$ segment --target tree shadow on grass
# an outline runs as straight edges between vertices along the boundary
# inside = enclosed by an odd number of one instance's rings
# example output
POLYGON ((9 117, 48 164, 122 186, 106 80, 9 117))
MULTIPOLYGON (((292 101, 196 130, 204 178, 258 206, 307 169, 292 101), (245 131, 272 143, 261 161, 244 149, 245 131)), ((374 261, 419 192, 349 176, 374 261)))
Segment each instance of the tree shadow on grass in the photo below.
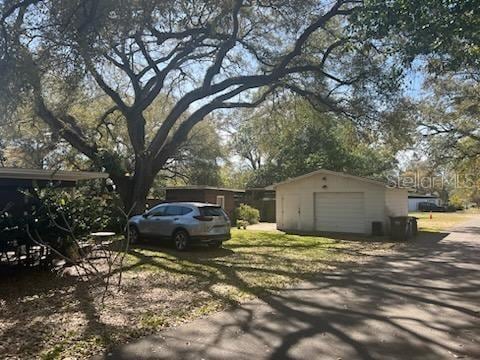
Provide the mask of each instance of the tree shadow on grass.
MULTIPOLYGON (((243 266, 233 268, 219 261, 206 261, 216 274, 206 286, 206 292, 217 280, 233 285, 260 298, 260 303, 239 305, 229 313, 216 315, 211 319, 201 320, 182 329, 164 331, 161 337, 152 336, 142 340, 143 347, 155 347, 161 345, 164 351, 155 358, 262 358, 281 359, 285 358, 332 357, 371 359, 398 358, 435 359, 448 356, 479 358, 480 348, 476 342, 480 335, 479 320, 480 282, 478 263, 480 248, 477 243, 460 239, 444 240, 448 233, 422 233, 416 240, 406 243, 393 253, 379 255, 366 264, 318 274, 309 282, 280 292, 256 288, 239 275, 243 266), (189 339, 201 339, 186 346, 189 339), (201 328, 210 328, 204 334, 201 328)), ((134 345, 117 348, 112 355, 118 359, 149 358, 134 345)), ((206 264, 194 258, 187 258, 190 265, 177 270, 163 263, 155 265, 164 269, 198 276, 196 266, 206 264)), ((299 280, 306 274, 298 276, 286 271, 285 276, 289 275, 299 280)), ((270 276, 270 269, 255 268, 270 276)), ((141 261, 151 261, 138 254, 141 261)), ((186 260, 181 254, 177 259, 186 260)))
POLYGON ((334 252, 339 251, 333 242, 329 243, 315 242, 308 243, 275 241, 275 234, 270 238, 263 237, 257 244, 258 252, 252 251, 253 246, 249 243, 243 243, 226 244, 227 248, 214 249, 203 247, 197 247, 187 252, 179 252, 169 248, 146 245, 135 246, 129 253, 135 260, 130 262, 124 270, 140 270, 146 266, 154 270, 171 274, 184 275, 205 280, 203 290, 209 292, 214 298, 219 296, 211 291, 211 287, 220 284, 235 287, 246 293, 257 294, 259 290, 276 290, 284 287, 284 285, 277 287, 258 284, 248 281, 248 276, 275 277, 284 277, 290 281, 304 280, 318 271, 318 267, 312 267, 313 260, 307 257, 299 258, 285 256, 285 250, 292 254, 302 254, 302 251, 308 252, 312 249, 320 250, 325 252, 325 259, 317 258, 316 262, 324 266, 337 264, 337 260, 327 258, 329 251, 334 252), (240 279, 241 272, 246 278, 240 279))
MULTIPOLYGON (((445 352, 468 356, 476 355, 475 349, 467 344, 459 349, 447 341, 452 335, 469 340, 478 335, 478 309, 473 305, 479 302, 478 245, 462 241, 443 241, 448 234, 424 233, 417 240, 403 244, 395 254, 379 254, 370 262, 359 266, 355 259, 361 252, 361 246, 353 250, 342 241, 323 243, 314 239, 313 244, 301 242, 275 241, 275 235, 263 237, 260 242, 263 252, 255 253, 248 244, 233 243, 222 249, 194 248, 192 252, 182 253, 169 248, 146 245, 132 247, 130 254, 132 260, 124 271, 142 270, 145 265, 162 275, 153 277, 152 287, 174 287, 170 291, 183 290, 194 298, 200 293, 207 293, 209 298, 232 306, 232 315, 228 321, 198 320, 214 322, 215 330, 194 346, 184 346, 192 338, 188 332, 180 335, 174 330, 162 333, 167 342, 154 336, 141 340, 153 348, 160 343, 169 350, 161 354, 156 353, 152 358, 212 358, 222 349, 238 342, 241 334, 252 337, 251 346, 236 348, 227 358, 269 357, 274 358, 308 357, 301 354, 305 343, 313 344, 304 355, 331 356, 333 349, 346 358, 359 358, 366 359, 391 357, 426 358, 437 358, 445 352), (316 247, 326 251, 340 251, 352 257, 351 263, 336 269, 318 273, 318 268, 309 269, 309 259, 282 257, 282 252, 292 250, 296 253, 307 253, 316 247), (219 285, 237 289, 241 293, 259 298, 262 302, 240 304, 227 292, 217 291, 219 285), (280 291, 286 284, 272 280, 286 278, 288 283, 310 280, 307 284, 280 291), (180 282, 164 283, 163 278, 176 275, 180 276, 180 282), (422 311, 402 310, 408 303, 422 311), (261 356, 257 347, 268 348, 270 353, 261 356), (268 309, 258 315, 258 305, 268 309)), ((104 324, 90 294, 71 278, 53 280, 54 274, 41 274, 32 278, 29 287, 21 278, 0 279, 0 290, 13 289, 6 301, 6 307, 2 309, 2 321, 16 324, 0 334, 6 340, 22 334, 34 334, 39 326, 49 327, 37 338, 30 338, 23 343, 25 356, 39 353, 26 348, 43 343, 54 325, 32 322, 32 318, 49 318, 65 306, 62 296, 75 299, 74 311, 83 313, 86 323, 82 337, 95 336, 107 345, 114 340, 115 335, 131 331, 126 325, 115 326, 104 324), (17 312, 19 303, 24 305, 27 297, 31 309, 22 306, 23 312, 17 312)), ((131 354, 126 346, 113 350, 113 358, 143 358, 135 353, 131 354)), ((324 265, 338 266, 337 260, 328 258, 317 260, 324 265)), ((135 294, 131 294, 127 307, 136 307, 135 294)), ((200 332, 203 326, 194 325, 200 332)))
POLYGON ((10 299, 10 300, 27 296, 38 296, 42 294, 45 294, 53 290, 58 290, 70 286, 75 282, 73 278, 67 277, 60 277, 51 271, 40 268, 29 268, 13 266, 4 266, 0 268, 0 299, 10 299))
POLYGON ((37 267, 30 268, 6 266, 0 269, 0 353, 7 358, 59 358, 64 350, 76 346, 69 354, 75 353, 82 357, 83 351, 88 354, 93 343, 102 349, 111 343, 111 335, 128 333, 129 328, 125 325, 112 326, 101 321, 99 299, 103 290, 103 283, 99 280, 86 282, 77 277, 50 271, 37 267))
POLYGON ((223 257, 231 255, 235 252, 229 249, 224 247, 218 248, 211 248, 207 246, 203 246, 199 245, 195 246, 191 246, 188 251, 182 252, 176 250, 171 246, 166 245, 162 244, 156 244, 144 242, 145 243, 137 244, 131 247, 131 251, 145 250, 164 253, 173 256, 186 259, 191 258, 193 259, 197 257, 208 258, 212 258, 223 257))
POLYGON ((391 236, 385 235, 377 236, 361 234, 350 233, 330 232, 317 232, 319 231, 309 232, 308 231, 302 232, 288 231, 284 233, 284 236, 292 236, 290 235, 305 237, 314 237, 325 238, 344 241, 367 242, 393 242, 390 237, 391 236))

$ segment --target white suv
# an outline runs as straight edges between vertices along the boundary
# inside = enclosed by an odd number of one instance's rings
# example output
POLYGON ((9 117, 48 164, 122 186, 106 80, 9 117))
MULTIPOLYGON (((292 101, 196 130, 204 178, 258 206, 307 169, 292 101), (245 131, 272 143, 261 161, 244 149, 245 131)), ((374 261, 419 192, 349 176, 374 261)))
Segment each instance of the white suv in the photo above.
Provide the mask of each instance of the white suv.
POLYGON ((172 240, 177 250, 182 251, 186 250, 190 244, 207 244, 213 247, 221 247, 222 242, 230 239, 230 221, 226 213, 220 206, 206 203, 186 202, 180 202, 176 203, 165 203, 156 206, 141 215, 134 216, 129 220, 128 227, 131 243, 138 242, 141 238, 160 239, 168 239, 172 240))

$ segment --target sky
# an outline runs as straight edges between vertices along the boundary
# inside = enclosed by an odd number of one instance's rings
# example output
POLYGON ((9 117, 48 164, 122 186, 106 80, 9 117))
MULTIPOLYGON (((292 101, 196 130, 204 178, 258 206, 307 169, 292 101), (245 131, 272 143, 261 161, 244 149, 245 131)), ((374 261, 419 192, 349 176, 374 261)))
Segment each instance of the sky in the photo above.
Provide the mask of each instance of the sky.
MULTIPOLYGON (((418 101, 423 98, 429 95, 428 91, 423 88, 424 81, 426 80, 425 73, 422 69, 424 62, 420 60, 415 60, 412 65, 410 69, 407 70, 404 82, 404 94, 414 101, 418 101)), ((398 163, 400 169, 404 170, 408 164, 414 157, 415 155, 419 155, 415 149, 407 149, 409 150, 400 151, 396 156, 398 163)))

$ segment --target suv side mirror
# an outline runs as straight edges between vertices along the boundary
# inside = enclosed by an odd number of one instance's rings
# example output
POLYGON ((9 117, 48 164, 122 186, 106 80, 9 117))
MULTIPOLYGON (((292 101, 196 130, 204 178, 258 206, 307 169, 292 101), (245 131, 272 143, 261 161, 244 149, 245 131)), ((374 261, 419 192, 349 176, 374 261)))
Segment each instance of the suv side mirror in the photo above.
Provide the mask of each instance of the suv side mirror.
POLYGON ((147 218, 149 217, 149 213, 147 212, 146 212, 142 214, 142 217, 147 218))

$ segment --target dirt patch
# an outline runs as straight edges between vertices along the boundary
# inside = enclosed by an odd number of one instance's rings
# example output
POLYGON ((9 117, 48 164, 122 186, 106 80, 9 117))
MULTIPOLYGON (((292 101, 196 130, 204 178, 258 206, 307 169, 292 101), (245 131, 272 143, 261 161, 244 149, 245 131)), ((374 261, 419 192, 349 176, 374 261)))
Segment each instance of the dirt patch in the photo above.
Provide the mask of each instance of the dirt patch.
POLYGON ((272 232, 281 233, 281 231, 277 230, 277 224, 275 223, 259 222, 261 223, 250 225, 248 226, 248 230, 261 231, 267 231, 272 232))

